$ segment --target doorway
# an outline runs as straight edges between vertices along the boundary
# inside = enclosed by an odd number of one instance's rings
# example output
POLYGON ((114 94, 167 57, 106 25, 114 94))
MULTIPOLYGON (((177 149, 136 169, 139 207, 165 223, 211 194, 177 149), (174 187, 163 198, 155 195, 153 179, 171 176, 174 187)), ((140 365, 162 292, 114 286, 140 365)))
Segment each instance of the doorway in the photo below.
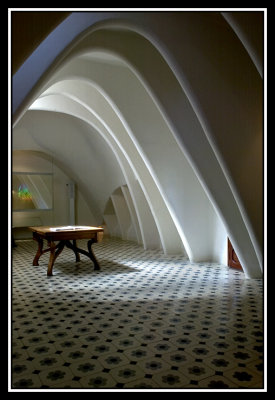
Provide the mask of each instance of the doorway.
POLYGON ((242 265, 241 264, 237 256, 236 252, 235 252, 231 242, 230 241, 228 237, 228 265, 229 267, 237 269, 243 271, 242 265))

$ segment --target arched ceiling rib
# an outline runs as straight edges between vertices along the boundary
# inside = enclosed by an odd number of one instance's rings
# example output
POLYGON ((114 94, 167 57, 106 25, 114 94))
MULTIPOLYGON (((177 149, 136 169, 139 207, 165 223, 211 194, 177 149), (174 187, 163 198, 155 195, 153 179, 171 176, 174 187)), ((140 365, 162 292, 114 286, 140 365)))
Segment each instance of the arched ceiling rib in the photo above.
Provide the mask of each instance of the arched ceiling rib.
POLYGON ((239 38, 243 44, 246 50, 253 61, 261 77, 263 78, 263 56, 264 48, 263 44, 264 26, 264 11, 260 12, 249 12, 251 13, 243 12, 238 13, 234 12, 222 12, 223 16, 239 38))
MULTIPOLYGON (((182 252, 182 242, 174 222, 175 218, 171 217, 169 206, 165 200, 163 195, 159 192, 159 186, 156 178, 152 176, 153 171, 149 169, 146 163, 144 155, 140 154, 141 150, 136 147, 120 120, 112 111, 109 105, 101 100, 99 95, 98 97, 89 85, 90 97, 84 101, 85 96, 81 99, 77 98, 76 93, 80 96, 81 92, 80 88, 82 83, 71 81, 71 88, 68 80, 63 87, 62 94, 49 94, 49 90, 46 95, 37 100, 31 107, 31 109, 44 109, 72 114, 91 122, 91 115, 97 118, 104 127, 99 130, 107 139, 110 142, 113 149, 117 153, 116 147, 118 146, 130 164, 142 187, 153 214, 158 227, 164 251, 168 253, 173 252, 182 252), (108 107, 103 118, 99 116, 100 110, 108 107), (89 103, 91 99, 95 100, 92 109, 89 103), (66 87, 67 94, 63 93, 66 87), (73 96, 73 87, 75 87, 75 91, 73 96), (70 96, 67 95, 70 91, 70 96)), ((83 93, 87 91, 86 85, 82 81, 83 93)), ((53 92, 57 90, 55 85, 53 92)))
MULTIPOLYGON (((198 261, 213 258, 211 240, 217 240, 210 234, 212 230, 209 213, 215 214, 210 203, 193 171, 176 142, 159 109, 150 96, 148 91, 144 87, 126 67, 125 63, 116 58, 116 65, 123 65, 123 70, 96 63, 92 52, 71 61, 60 74, 68 79, 54 84, 35 102, 31 108, 41 107, 41 103, 48 102, 48 109, 56 110, 56 104, 46 99, 49 94, 59 93, 77 100, 80 104, 84 104, 103 121, 110 126, 112 131, 117 130, 120 134, 123 147, 127 140, 127 136, 121 136, 122 129, 112 117, 113 110, 104 109, 104 102, 95 94, 99 91, 104 97, 104 89, 112 96, 119 91, 119 98, 114 98, 112 104, 116 103, 115 111, 122 121, 126 119, 123 123, 131 136, 142 153, 142 158, 147 159, 146 163, 149 168, 157 174, 158 188, 162 187, 161 193, 165 193, 169 206, 170 212, 174 212, 174 220, 182 231, 181 237, 190 259, 198 261), (180 178, 177 174, 170 174, 165 159, 169 162, 172 171, 182 170, 180 178), (118 87, 113 85, 113 91, 109 89, 111 83, 108 79, 114 82, 120 82, 118 87), (193 210, 194 198, 197 198, 198 207, 193 210), (136 136, 129 132, 129 125, 136 136), (81 79, 81 81, 75 79, 77 74, 81 79), (124 95, 124 109, 121 100, 124 95), (124 119, 119 110, 123 110, 124 119), (74 80, 68 78, 74 75, 74 80), (199 224, 193 222, 199 220, 199 224), (95 84, 96 90, 92 89, 95 84)), ((113 65, 114 56, 103 57, 104 62, 111 60, 113 65)), ((131 154, 127 148, 125 152, 126 157, 131 154)), ((68 112, 69 108, 65 107, 64 111, 68 112)), ((130 156, 130 162, 135 158, 130 156)), ((96 59, 100 56, 97 51, 96 59)), ((54 79, 58 81, 59 76, 54 79)))
MULTIPOLYGON (((137 31, 145 33, 146 38, 126 30, 121 31, 104 29, 87 31, 83 40, 78 39, 78 45, 67 50, 67 62, 75 56, 93 48, 115 53, 122 57, 146 83, 146 87, 153 95, 176 140, 191 162, 219 214, 225 223, 248 276, 258 276, 261 251, 257 241, 260 237, 253 230, 254 214, 258 216, 258 211, 254 213, 255 205, 247 204, 246 192, 242 190, 240 177, 235 171, 226 155, 219 137, 219 131, 226 126, 232 126, 231 117, 218 112, 219 108, 224 106, 224 102, 228 97, 230 105, 234 105, 233 96, 228 96, 231 90, 232 84, 237 83, 238 77, 234 75, 233 82, 227 80, 234 68, 226 66, 227 57, 231 56, 230 51, 223 60, 213 59, 212 65, 207 57, 221 44, 218 37, 214 43, 211 35, 217 31, 217 23, 230 42, 231 35, 223 27, 222 22, 215 12, 208 21, 204 16, 198 15, 180 16, 176 13, 167 15, 166 24, 173 26, 173 30, 168 29, 165 37, 163 33, 162 16, 151 21, 150 29, 152 34, 148 35, 144 29, 150 18, 147 14, 137 31), (221 67, 217 85, 212 86, 216 81, 215 69, 213 67, 219 61, 221 67), (165 57, 166 61, 147 39, 149 37, 165 57), (180 43, 175 40, 175 34, 188 39, 180 43), (202 81, 201 66, 207 75, 207 80, 202 81), (201 37, 201 32, 208 27, 207 35, 201 37), (217 92, 219 87, 223 89, 222 96, 217 92), (203 51, 211 51, 207 56, 203 51), (213 120, 213 110, 217 118, 213 120), (154 68, 157 64, 158 74, 154 68)), ((257 80, 250 70, 249 63, 238 45, 233 47, 241 58, 240 70, 248 71, 252 80, 257 80)), ((44 88, 61 79, 64 72, 66 73, 66 63, 63 68, 57 71, 53 79, 44 80, 44 88)), ((134 30, 133 21, 138 25, 138 18, 123 15, 133 22, 125 22, 124 28, 129 27, 134 30)), ((249 98, 258 97, 258 85, 252 88, 246 87, 249 93, 249 98)), ((251 106, 249 122, 253 127, 253 110, 256 110, 258 104, 256 100, 251 106)), ((114 90, 115 82, 109 84, 109 91, 113 92, 114 103, 120 103, 114 90)), ((238 105, 242 110, 248 93, 238 98, 238 105)), ((88 69, 79 70, 80 75, 89 75, 88 69)), ((244 137, 250 131, 245 127, 244 137)), ((118 20, 117 27, 122 22, 118 20)), ((238 143, 233 143, 236 148, 238 143)))
POLYGON ((97 219, 97 224, 102 224, 102 219, 103 205, 108 199, 110 190, 114 190, 117 186, 126 183, 113 151, 109 151, 109 147, 105 140, 97 132, 97 125, 92 126, 79 118, 67 113, 43 111, 37 110, 35 111, 29 110, 20 123, 18 134, 16 129, 14 136, 14 147, 23 150, 38 149, 48 154, 60 163, 72 180, 76 182, 78 187, 85 198, 93 214, 97 219), (103 158, 108 154, 106 160, 103 158), (95 189, 100 186, 100 190, 95 189))

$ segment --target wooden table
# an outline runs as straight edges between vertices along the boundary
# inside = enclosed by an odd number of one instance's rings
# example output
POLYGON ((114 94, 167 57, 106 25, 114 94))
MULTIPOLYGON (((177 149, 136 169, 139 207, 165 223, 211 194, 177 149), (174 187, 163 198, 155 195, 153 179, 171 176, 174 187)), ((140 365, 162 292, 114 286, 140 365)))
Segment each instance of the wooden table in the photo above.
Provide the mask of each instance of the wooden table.
POLYGON ((36 227, 28 227, 33 233, 33 239, 38 242, 38 249, 33 261, 33 265, 35 266, 39 265, 38 262, 41 255, 49 251, 50 252, 50 256, 48 264, 47 275, 52 276, 53 265, 56 259, 61 253, 65 246, 73 250, 76 258, 76 262, 80 261, 80 257, 79 253, 83 254, 90 258, 93 262, 95 271, 101 269, 92 250, 92 244, 102 240, 104 230, 102 227, 80 226, 38 226, 36 227), (76 241, 80 239, 88 239, 87 244, 88 252, 76 246, 76 241), (43 240, 47 241, 49 247, 43 250, 43 240), (59 243, 55 244, 58 240, 59 243))

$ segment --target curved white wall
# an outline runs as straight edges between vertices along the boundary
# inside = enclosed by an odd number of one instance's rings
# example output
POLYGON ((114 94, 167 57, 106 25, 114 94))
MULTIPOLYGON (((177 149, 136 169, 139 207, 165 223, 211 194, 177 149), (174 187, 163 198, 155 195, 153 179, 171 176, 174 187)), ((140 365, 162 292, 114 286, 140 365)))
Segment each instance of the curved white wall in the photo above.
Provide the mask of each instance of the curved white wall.
MULTIPOLYGON (((114 113, 104 102, 100 94, 91 84, 96 81, 96 85, 110 97, 121 115, 125 116, 124 126, 131 128, 129 134, 133 136, 137 145, 142 152, 142 156, 158 181, 158 187, 161 187, 162 194, 166 196, 169 207, 177 218, 177 222, 182 232, 183 241, 188 255, 192 261, 197 261, 213 259, 213 243, 218 241, 211 224, 222 224, 215 214, 211 204, 189 163, 177 143, 172 133, 156 105, 141 83, 125 64, 108 65, 98 61, 91 54, 69 63, 59 73, 55 79, 61 77, 77 76, 84 81, 70 80, 61 81, 48 89, 41 98, 32 105, 30 109, 43 108, 59 109, 57 103, 48 95, 60 93, 74 99, 88 107, 116 132, 118 140, 125 148, 125 152, 135 164, 135 155, 130 153, 130 146, 126 146, 127 140, 127 132, 122 136, 123 127, 121 127, 114 113), (174 171, 181 171, 181 176, 177 175, 174 171)), ((167 221, 164 221, 164 228, 175 245, 175 234, 169 228, 167 221)), ((225 242, 225 235, 219 235, 220 243, 225 242)), ((154 199, 153 203, 159 204, 159 200, 154 199)), ((68 103, 65 108, 64 112, 68 112, 68 103)), ((162 219, 165 217, 161 211, 162 219)), ((140 181, 144 182, 145 176, 140 181)), ((100 56, 97 51, 96 56, 100 56)))
MULTIPOLYGON (((32 225, 61 225, 68 224, 70 215, 68 185, 73 180, 65 167, 59 162, 37 148, 35 151, 26 150, 26 143, 22 142, 22 145, 17 143, 18 150, 13 152, 12 167, 13 171, 32 173, 48 173, 52 174, 53 180, 53 199, 52 197, 53 206, 53 210, 33 211, 35 210, 27 211, 13 212, 12 227, 26 227, 32 225)), ((92 213, 79 187, 77 187, 77 193, 75 205, 75 210, 76 222, 82 226, 84 223, 92 225, 96 223, 96 218, 92 213)), ((31 237, 31 232, 26 230, 18 233, 24 237, 28 236, 31 237)), ((21 139, 28 139, 28 133, 25 131, 19 133, 21 139)), ((18 232, 14 232, 15 238, 18 232)))
MULTIPOLYGON (((227 230, 248 277, 261 276, 261 81, 253 63, 233 32, 219 13, 145 13, 141 22, 140 13, 127 13, 122 15, 114 13, 114 20, 94 26, 71 45, 48 72, 32 93, 26 89, 27 82, 20 101, 18 81, 21 72, 15 77, 14 89, 17 90, 15 121, 23 112, 24 107, 51 85, 47 95, 36 101, 32 108, 55 111, 61 119, 68 112, 88 123, 93 132, 96 123, 106 124, 119 149, 127 160, 129 169, 137 177, 157 227, 165 252, 184 250, 182 244, 192 260, 221 259, 227 230), (109 119, 112 112, 128 134, 119 137, 123 131, 113 118, 109 119), (106 105, 101 100, 108 99, 113 111, 106 113, 106 105), (105 108, 100 114, 96 107, 103 104, 105 108), (94 87, 100 95, 91 96, 94 87), (71 79, 66 88, 63 79, 71 79), (73 87, 72 82, 77 80, 79 87, 73 87), (174 245, 169 237, 170 232, 175 240, 174 245), (98 62, 93 55, 93 51, 97 51, 98 62), (255 195, 255 201, 251 202, 251 192, 255 195), (84 78, 88 86, 78 81, 84 78), (169 223, 168 235, 164 227, 169 223), (109 56, 110 51, 117 57, 109 56), (167 29, 163 30, 164 22, 167 29)), ((110 17, 106 14, 91 16, 90 23, 110 17)), ((131 185, 127 182, 134 205, 137 197, 131 185)), ((144 237, 141 214, 136 208, 141 233, 144 237)), ((122 167, 122 158, 116 149, 116 157, 122 167)), ((21 77, 29 72, 25 63, 21 77)), ((50 65, 54 58, 48 58, 45 65, 50 65)), ((87 179, 82 185, 90 186, 87 179)), ((103 133, 102 126, 97 131, 103 133)), ((89 25, 86 15, 85 23, 89 25)))

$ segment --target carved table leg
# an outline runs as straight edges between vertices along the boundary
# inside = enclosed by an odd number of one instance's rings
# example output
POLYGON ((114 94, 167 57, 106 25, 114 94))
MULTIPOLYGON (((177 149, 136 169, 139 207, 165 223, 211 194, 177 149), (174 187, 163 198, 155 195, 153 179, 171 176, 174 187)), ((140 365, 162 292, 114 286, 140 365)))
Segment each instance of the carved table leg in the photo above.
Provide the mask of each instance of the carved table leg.
POLYGON ((96 258, 93 252, 92 248, 92 244, 96 242, 94 239, 92 239, 88 241, 87 244, 88 249, 90 257, 94 264, 94 270, 100 270, 100 267, 96 258))
MULTIPOLYGON (((92 239, 87 242, 88 247, 88 252, 80 248, 76 247, 75 243, 72 243, 68 240, 65 241, 65 245, 69 248, 73 250, 77 258, 77 254, 80 253, 85 255, 91 259, 91 261, 93 261, 95 270, 100 270, 100 267, 92 250, 91 245, 96 242, 95 239, 92 239)), ((78 259, 77 260, 78 262, 78 259)))
POLYGON ((35 236, 36 235, 33 235, 33 239, 37 241, 38 243, 38 249, 33 261, 33 266, 38 266, 39 264, 38 262, 40 257, 43 253, 43 239, 40 238, 35 236))
POLYGON ((76 262, 80 262, 80 256, 78 250, 77 252, 76 240, 73 240, 73 246, 75 247, 72 247, 73 252, 74 251, 76 259, 76 262))
POLYGON ((52 276, 52 273, 54 261, 56 257, 55 256, 55 251, 56 247, 54 242, 53 241, 49 241, 48 243, 50 248, 50 256, 48 265, 47 276, 52 276))
POLYGON ((60 241, 58 245, 56 246, 57 250, 55 253, 54 262, 58 256, 59 256, 63 249, 65 245, 65 241, 60 241))
POLYGON ((53 241, 49 241, 48 243, 50 247, 49 249, 50 251, 50 259, 49 259, 47 275, 50 276, 52 276, 53 265, 56 259, 62 251, 65 245, 65 241, 60 241, 57 246, 53 241))

